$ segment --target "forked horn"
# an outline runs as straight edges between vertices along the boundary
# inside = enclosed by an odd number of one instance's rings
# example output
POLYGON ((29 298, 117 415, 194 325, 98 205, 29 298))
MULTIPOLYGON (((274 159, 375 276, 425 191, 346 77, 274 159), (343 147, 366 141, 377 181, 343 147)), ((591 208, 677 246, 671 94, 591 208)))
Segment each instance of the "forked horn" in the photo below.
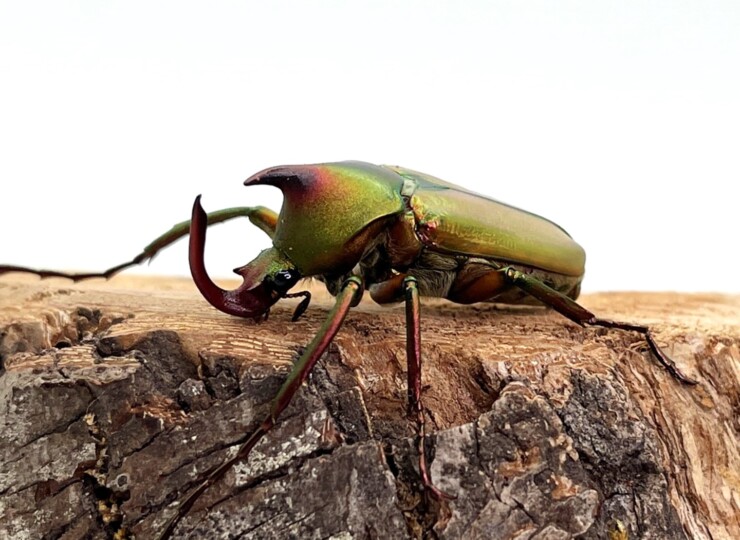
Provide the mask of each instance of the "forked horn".
POLYGON ((224 290, 214 283, 208 275, 204 262, 204 253, 208 218, 200 203, 201 196, 197 195, 194 203, 190 227, 189 262, 192 276, 197 287, 206 300, 217 309, 232 315, 249 318, 258 318, 264 315, 276 300, 262 283, 255 284, 249 283, 245 280, 239 287, 233 290, 224 290))

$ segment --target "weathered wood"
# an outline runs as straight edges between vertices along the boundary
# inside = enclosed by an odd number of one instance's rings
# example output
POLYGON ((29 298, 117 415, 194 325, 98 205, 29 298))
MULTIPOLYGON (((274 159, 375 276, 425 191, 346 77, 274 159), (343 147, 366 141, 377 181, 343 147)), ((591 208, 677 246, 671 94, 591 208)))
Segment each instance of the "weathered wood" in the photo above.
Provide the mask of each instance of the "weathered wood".
MULTIPOLYGON (((520 539, 617 538, 622 525, 632 538, 740 538, 740 298, 733 296, 617 293, 585 296, 583 303, 601 316, 650 324, 680 368, 701 382, 696 388, 679 385, 650 357, 638 335, 577 326, 544 309, 459 306, 432 300, 423 304, 424 396, 431 427, 432 474, 438 487, 458 497, 443 507, 424 501, 414 469, 413 424, 405 414, 404 312, 363 303, 356 309, 279 426, 255 450, 253 456, 205 494, 177 530, 182 537, 299 538, 516 538, 520 539)), ((5 275, 0 280, 0 538, 106 538, 119 529, 148 539, 173 511, 173 503, 225 457, 265 413, 266 406, 297 355, 322 322, 331 299, 320 293, 301 321, 289 323, 293 303, 286 301, 273 308, 269 321, 258 324, 224 315, 207 306, 187 280, 127 277, 82 284, 5 275)))

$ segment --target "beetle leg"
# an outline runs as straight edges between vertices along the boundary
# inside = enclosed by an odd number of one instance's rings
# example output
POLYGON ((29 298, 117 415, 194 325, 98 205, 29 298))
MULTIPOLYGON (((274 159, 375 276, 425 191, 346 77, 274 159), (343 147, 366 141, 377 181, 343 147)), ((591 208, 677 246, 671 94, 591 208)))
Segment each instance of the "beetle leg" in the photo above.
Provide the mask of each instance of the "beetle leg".
POLYGON ((454 497, 442 491, 433 485, 428 468, 425 445, 425 420, 421 395, 422 391, 421 376, 422 359, 421 361, 420 306, 419 293, 416 278, 409 276, 403 279, 405 302, 407 338, 406 342, 407 362, 407 386, 409 413, 414 415, 417 427, 417 446, 420 474, 424 488, 435 500, 453 499, 454 497))
POLYGON ((510 282, 579 325, 599 326, 637 332, 644 336, 653 354, 672 376, 684 384, 694 385, 698 382, 682 373, 675 364, 661 349, 655 341, 650 328, 646 326, 597 318, 594 314, 565 295, 556 291, 542 282, 511 267, 505 267, 500 270, 503 276, 510 282))
MULTIPOLYGON (((6 265, 0 265, 0 275, 5 273, 14 272, 30 273, 35 274, 42 278, 59 277, 79 281, 94 278, 109 278, 125 269, 153 259, 157 253, 189 233, 191 221, 187 220, 175 225, 168 231, 157 238, 143 249, 144 250, 131 260, 98 273, 69 273, 50 270, 38 270, 20 266, 6 265)), ((262 230, 272 238, 277 224, 277 214, 268 208, 260 207, 238 207, 220 210, 208 214, 208 225, 220 223, 239 217, 247 217, 256 226, 262 230)))
POLYGON ((288 405, 319 359, 325 351, 339 330, 350 308, 356 305, 363 290, 361 279, 357 277, 350 277, 337 296, 335 304, 326 320, 294 366, 291 372, 272 402, 270 413, 239 448, 235 456, 214 469, 204 481, 185 498, 158 538, 164 540, 170 537, 180 519, 184 517, 202 493, 221 478, 236 462, 247 459, 251 451, 260 439, 274 427, 280 415, 288 405))
POLYGON ((308 291, 302 291, 295 293, 285 294, 282 298, 292 298, 303 297, 303 300, 300 301, 293 313, 291 320, 293 322, 297 321, 303 314, 309 306, 311 298, 311 293, 308 291))

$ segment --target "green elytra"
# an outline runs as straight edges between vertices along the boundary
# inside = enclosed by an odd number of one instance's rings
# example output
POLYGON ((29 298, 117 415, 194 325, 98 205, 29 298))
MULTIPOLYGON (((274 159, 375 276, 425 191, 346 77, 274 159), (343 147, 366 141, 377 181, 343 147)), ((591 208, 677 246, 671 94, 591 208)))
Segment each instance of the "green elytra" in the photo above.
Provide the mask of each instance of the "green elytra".
POLYGON ((262 318, 279 298, 303 296, 294 319, 308 306, 309 292, 288 293, 300 278, 313 276, 323 281, 337 299, 325 322, 303 352, 272 403, 271 412, 240 447, 235 456, 211 472, 181 503, 159 536, 167 539, 198 497, 236 462, 247 458, 252 448, 273 426, 338 331, 350 309, 358 303, 365 288, 378 303, 405 301, 406 307, 409 411, 416 422, 420 481, 426 493, 437 499, 451 498, 432 484, 424 446, 425 424, 421 394, 420 295, 443 297, 461 303, 488 301, 523 303, 535 299, 581 325, 592 325, 637 332, 644 336, 652 353, 674 378, 689 385, 696 382, 682 374, 656 343, 648 327, 598 318, 576 302, 584 272, 585 252, 561 227, 542 217, 477 194, 434 177, 408 169, 353 161, 347 162, 269 168, 247 179, 245 185, 266 184, 280 188, 285 198, 279 215, 263 207, 238 207, 205 214, 197 197, 190 220, 177 224, 131 260, 101 273, 74 274, 6 265, 0 267, 0 274, 13 271, 32 272, 42 277, 60 276, 76 280, 111 276, 124 269, 152 258, 158 251, 190 233, 190 265, 195 282, 208 301, 222 311, 243 317, 262 318), (244 216, 272 238, 273 246, 261 252, 256 259, 235 271, 245 280, 235 291, 222 291, 206 275, 204 260, 206 226, 244 216))

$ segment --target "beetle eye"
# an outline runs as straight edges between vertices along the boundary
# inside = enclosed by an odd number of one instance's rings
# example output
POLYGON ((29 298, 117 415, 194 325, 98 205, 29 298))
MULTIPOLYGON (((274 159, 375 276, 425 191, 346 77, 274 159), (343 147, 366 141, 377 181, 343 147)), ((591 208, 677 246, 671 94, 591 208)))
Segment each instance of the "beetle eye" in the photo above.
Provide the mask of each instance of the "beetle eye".
POLYGON ((285 292, 291 288, 298 280, 300 278, 300 274, 296 271, 290 270, 281 270, 275 274, 272 281, 275 289, 281 292, 285 292))

